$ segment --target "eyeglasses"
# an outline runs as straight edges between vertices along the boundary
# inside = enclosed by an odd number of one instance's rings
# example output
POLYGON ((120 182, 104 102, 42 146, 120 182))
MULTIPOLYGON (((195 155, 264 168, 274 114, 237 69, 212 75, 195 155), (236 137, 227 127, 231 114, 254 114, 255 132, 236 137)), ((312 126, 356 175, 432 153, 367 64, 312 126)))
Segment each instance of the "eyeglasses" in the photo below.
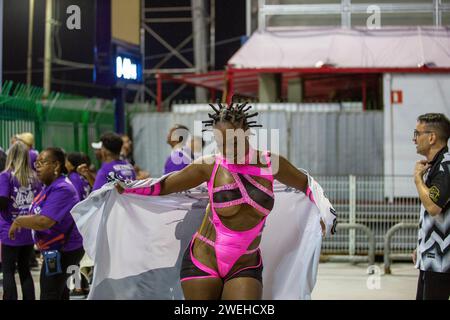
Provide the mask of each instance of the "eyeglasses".
POLYGON ((422 131, 414 130, 413 137, 415 139, 416 139, 422 134, 426 134, 433 133, 433 131, 422 131))
POLYGON ((35 161, 35 166, 36 168, 41 167, 51 162, 55 162, 54 161, 48 160, 37 160, 39 161, 35 161))

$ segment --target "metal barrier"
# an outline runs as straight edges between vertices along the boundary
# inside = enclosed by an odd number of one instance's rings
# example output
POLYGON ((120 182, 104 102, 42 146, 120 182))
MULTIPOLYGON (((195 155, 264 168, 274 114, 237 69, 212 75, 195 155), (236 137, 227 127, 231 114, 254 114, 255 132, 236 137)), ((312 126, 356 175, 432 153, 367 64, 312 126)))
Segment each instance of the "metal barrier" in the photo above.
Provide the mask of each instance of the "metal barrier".
POLYGON ((367 257, 356 256, 350 255, 351 256, 333 255, 327 256, 328 261, 334 261, 338 262, 343 261, 359 262, 363 262, 368 261, 369 266, 374 264, 375 260, 375 240, 374 233, 366 226, 361 224, 355 223, 337 223, 337 229, 346 229, 355 230, 357 229, 365 232, 368 238, 369 251, 367 257))
MULTIPOLYGON (((375 241, 375 255, 384 255, 384 236, 390 228, 400 222, 415 223, 419 221, 420 203, 411 176, 356 176, 352 178, 348 176, 315 176, 336 210, 339 224, 346 223, 355 223, 365 225, 374 233, 375 241)), ((322 244, 322 253, 332 255, 367 255, 369 248, 365 234, 359 230, 351 230, 347 232, 341 232, 324 240, 322 244)), ((409 253, 417 246, 417 232, 410 229, 402 229, 393 236, 391 249, 392 253, 404 254, 409 253)))
POLYGON ((395 232, 402 229, 418 228, 418 223, 403 223, 403 222, 395 225, 387 231, 384 241, 384 264, 385 274, 391 274, 391 261, 394 260, 411 259, 411 254, 396 254, 394 255, 390 253, 391 245, 391 239, 395 232))

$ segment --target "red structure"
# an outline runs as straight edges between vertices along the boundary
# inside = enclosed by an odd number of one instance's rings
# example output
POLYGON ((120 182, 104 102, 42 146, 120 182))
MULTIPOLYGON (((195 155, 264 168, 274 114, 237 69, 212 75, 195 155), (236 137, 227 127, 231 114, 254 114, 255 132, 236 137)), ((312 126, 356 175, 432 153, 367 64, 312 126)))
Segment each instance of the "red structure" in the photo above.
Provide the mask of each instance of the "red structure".
POLYGON ((171 81, 205 88, 210 91, 210 100, 215 101, 218 91, 222 93, 223 100, 230 102, 233 95, 258 100, 259 75, 268 73, 280 75, 281 83, 280 101, 286 101, 289 79, 302 78, 302 102, 362 101, 365 110, 369 103, 381 106, 382 97, 381 76, 385 73, 450 73, 450 56, 446 49, 450 47, 450 28, 418 27, 396 27, 377 30, 358 29, 302 28, 276 28, 260 33, 255 33, 229 61, 225 71, 213 71, 202 74, 186 74, 178 75, 158 74, 157 99, 158 110, 162 110, 162 81, 171 81))

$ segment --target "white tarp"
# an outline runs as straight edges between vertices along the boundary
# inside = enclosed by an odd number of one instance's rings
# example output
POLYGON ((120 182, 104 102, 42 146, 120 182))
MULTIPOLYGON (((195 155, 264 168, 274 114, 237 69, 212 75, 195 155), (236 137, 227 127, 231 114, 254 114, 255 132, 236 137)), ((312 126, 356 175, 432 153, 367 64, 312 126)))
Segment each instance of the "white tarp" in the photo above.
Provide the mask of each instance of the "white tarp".
POLYGON ((318 62, 332 64, 337 68, 415 68, 424 64, 431 63, 438 67, 450 68, 450 33, 448 27, 431 27, 384 27, 378 30, 369 30, 365 28, 355 28, 351 29, 322 27, 318 28, 304 27, 282 27, 270 28, 263 32, 255 32, 244 45, 227 63, 234 68, 314 68, 318 62))
MULTIPOLYGON (((87 253, 95 262, 93 283, 89 299, 184 299, 179 281, 179 273, 182 256, 193 234, 200 224, 208 201, 207 192, 196 190, 184 193, 158 197, 149 197, 134 195, 119 195, 110 184, 92 194, 72 209, 72 214, 84 239, 84 246, 87 253)), ((325 221, 328 235, 333 228, 336 218, 330 203, 324 196, 321 188, 311 177, 310 182, 318 207, 312 204, 303 193, 297 192, 280 184, 274 185, 275 205, 267 220, 262 239, 261 247, 264 264, 264 299, 309 299, 315 284, 321 244, 320 216, 325 221)))

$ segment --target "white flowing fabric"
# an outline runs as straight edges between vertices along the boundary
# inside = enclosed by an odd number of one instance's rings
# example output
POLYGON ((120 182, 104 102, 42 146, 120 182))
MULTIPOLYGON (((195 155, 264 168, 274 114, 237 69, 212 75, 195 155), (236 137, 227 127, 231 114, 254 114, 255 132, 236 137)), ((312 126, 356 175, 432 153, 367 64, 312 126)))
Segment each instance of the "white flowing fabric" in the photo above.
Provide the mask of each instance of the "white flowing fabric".
MULTIPOLYGON (((205 188, 197 188, 185 193, 154 197, 127 194, 119 195, 113 186, 109 184, 94 192, 85 200, 72 208, 72 214, 84 239, 84 248, 95 264, 94 277, 89 299, 184 299, 178 277, 183 255, 193 234, 200 226, 208 201, 208 195, 205 188)), ((309 181, 317 206, 312 203, 304 194, 279 183, 274 184, 275 205, 266 222, 262 237, 261 248, 264 267, 263 276, 263 299, 310 299, 315 284, 322 237, 320 223, 320 217, 326 223, 327 234, 334 233, 336 218, 334 210, 318 184, 309 176, 309 181)), ((156 181, 150 179, 143 183, 150 184, 156 181)))

